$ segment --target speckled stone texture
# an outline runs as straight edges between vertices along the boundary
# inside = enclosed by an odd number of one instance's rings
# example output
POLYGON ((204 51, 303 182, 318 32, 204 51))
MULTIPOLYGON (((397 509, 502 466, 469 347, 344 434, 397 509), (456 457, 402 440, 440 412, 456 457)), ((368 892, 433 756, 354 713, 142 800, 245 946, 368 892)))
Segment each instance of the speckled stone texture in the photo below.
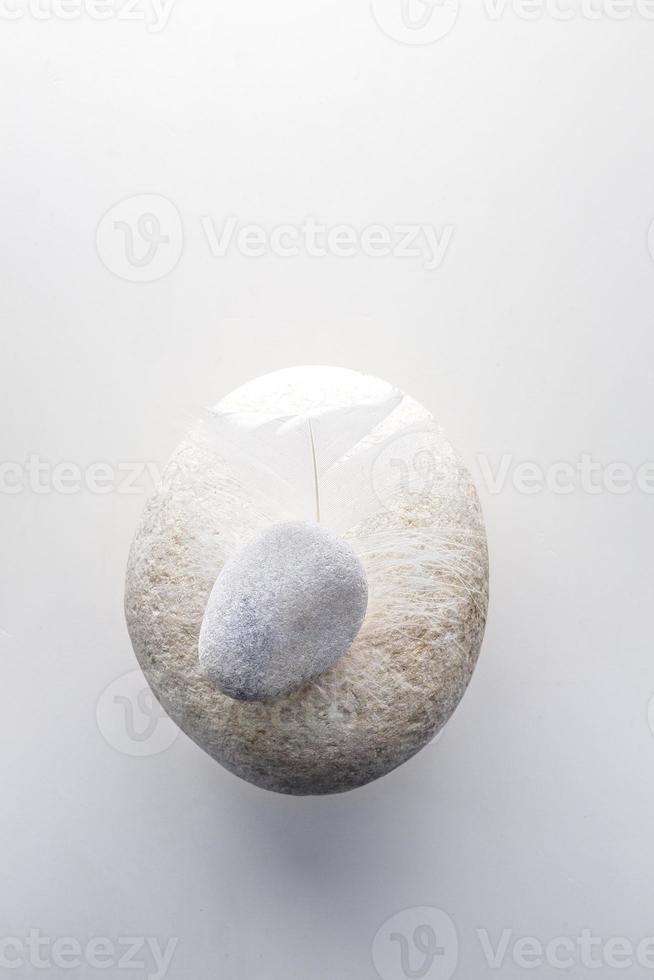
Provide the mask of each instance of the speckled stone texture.
POLYGON ((488 572, 485 532, 476 493, 470 477, 428 411, 381 380, 333 368, 297 368, 268 375, 238 389, 199 421, 173 456, 161 488, 148 501, 129 556, 125 604, 128 627, 138 660, 163 707, 191 738, 230 771, 261 787, 290 794, 323 794, 348 790, 378 778, 404 762, 434 737, 455 710, 472 675, 482 640, 487 606, 488 572), (223 564, 259 533, 279 521, 314 519, 312 478, 304 479, 303 441, 308 419, 319 467, 321 522, 347 540, 365 569, 369 591, 367 614, 355 641, 333 667, 298 690, 266 702, 240 702, 222 694, 203 673, 198 658, 199 633, 209 595, 223 564))
POLYGON ((349 545, 332 532, 315 522, 282 522, 267 528, 226 563, 218 577, 208 602, 200 632, 199 657, 203 670, 223 693, 240 700, 265 700, 294 690, 334 665, 356 637, 366 612, 368 589, 363 567, 349 545))

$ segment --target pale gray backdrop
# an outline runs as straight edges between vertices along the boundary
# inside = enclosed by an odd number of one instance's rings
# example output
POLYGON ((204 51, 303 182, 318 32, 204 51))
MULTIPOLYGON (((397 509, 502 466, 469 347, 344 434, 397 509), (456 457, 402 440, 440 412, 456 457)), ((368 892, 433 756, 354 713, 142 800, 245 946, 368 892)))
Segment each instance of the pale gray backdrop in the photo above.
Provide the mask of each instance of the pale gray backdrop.
POLYGON ((647 242, 654 211, 654 19, 646 0, 550 0, 423 4, 421 0, 263 0, 226 4, 179 0, 171 8, 136 0, 131 7, 67 0, 3 0, 0 15, 2 154, 2 368, 0 665, 1 782, 0 975, 166 977, 172 980, 431 980, 576 976, 645 977, 654 973, 652 904, 654 796, 652 616, 652 418, 654 265, 647 242), (441 738, 402 769, 361 791, 328 799, 291 799, 260 792, 228 774, 150 710, 121 615, 123 575, 130 538, 156 473, 201 408, 257 374, 303 362, 354 367, 392 380, 434 410, 476 477, 487 521, 491 556, 491 607, 482 657, 467 696, 441 738), (324 256, 306 221, 335 227, 324 256), (396 246, 412 234, 408 256, 396 246))

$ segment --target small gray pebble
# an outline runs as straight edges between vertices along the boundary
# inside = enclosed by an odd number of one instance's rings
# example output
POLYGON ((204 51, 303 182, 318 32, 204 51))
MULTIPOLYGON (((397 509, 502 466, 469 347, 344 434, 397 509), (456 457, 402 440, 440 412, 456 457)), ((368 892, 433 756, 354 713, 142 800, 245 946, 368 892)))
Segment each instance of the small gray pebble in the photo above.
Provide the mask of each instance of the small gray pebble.
POLYGON ((363 566, 349 545, 335 534, 317 523, 290 522, 273 525, 258 536, 225 564, 215 583, 205 610, 199 640, 199 657, 203 670, 222 692, 237 700, 260 701, 294 690, 332 666, 349 647, 359 631, 366 612, 368 596, 367 580, 363 566))

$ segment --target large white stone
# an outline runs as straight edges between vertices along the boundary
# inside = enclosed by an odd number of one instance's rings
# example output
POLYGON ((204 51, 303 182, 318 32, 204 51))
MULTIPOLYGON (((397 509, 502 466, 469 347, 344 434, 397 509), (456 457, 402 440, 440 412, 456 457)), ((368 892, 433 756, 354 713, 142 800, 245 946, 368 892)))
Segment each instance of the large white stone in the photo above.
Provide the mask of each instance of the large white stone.
POLYGON ((437 734, 457 706, 471 677, 480 648, 486 615, 488 574, 485 533, 476 492, 469 475, 427 410, 386 382, 338 368, 295 368, 259 378, 234 392, 199 420, 172 458, 163 486, 148 502, 131 549, 126 581, 126 615, 134 650, 156 696, 185 732, 226 768, 261 787, 294 794, 330 793, 350 789, 380 776, 404 762, 437 734), (280 522, 318 519, 349 543, 364 568, 369 590, 367 613, 355 640, 334 666, 291 693, 267 701, 237 701, 221 692, 203 671, 197 654, 200 630, 209 597, 222 567, 260 533, 280 522))

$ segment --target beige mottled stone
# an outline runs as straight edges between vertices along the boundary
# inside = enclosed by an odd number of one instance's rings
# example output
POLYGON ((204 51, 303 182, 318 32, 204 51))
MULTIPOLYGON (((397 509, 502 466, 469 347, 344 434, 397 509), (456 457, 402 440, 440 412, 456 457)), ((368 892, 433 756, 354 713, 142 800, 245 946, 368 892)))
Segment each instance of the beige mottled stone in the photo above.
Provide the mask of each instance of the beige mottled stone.
POLYGON ((472 675, 482 640, 487 606, 488 572, 485 533, 477 496, 470 477, 427 410, 382 381, 339 369, 299 368, 269 375, 237 390, 199 421, 174 454, 162 486, 148 502, 130 552, 126 584, 125 612, 135 652, 154 692, 167 712, 193 740, 227 769, 261 787, 291 794, 322 794, 348 790, 378 778, 407 760, 438 733, 458 704, 472 675), (293 693, 263 702, 238 702, 221 693, 200 670, 197 641, 207 601, 223 563, 259 532, 276 521, 314 519, 312 492, 303 493, 302 419, 315 419, 312 435, 317 440, 322 521, 348 541, 364 566, 369 586, 368 610, 358 637, 336 665, 293 693), (270 425, 274 446, 268 456, 267 427, 243 435, 243 452, 232 422, 255 418, 270 425), (343 451, 337 437, 342 429, 351 445, 343 451), (268 478, 256 474, 260 455, 268 478))

